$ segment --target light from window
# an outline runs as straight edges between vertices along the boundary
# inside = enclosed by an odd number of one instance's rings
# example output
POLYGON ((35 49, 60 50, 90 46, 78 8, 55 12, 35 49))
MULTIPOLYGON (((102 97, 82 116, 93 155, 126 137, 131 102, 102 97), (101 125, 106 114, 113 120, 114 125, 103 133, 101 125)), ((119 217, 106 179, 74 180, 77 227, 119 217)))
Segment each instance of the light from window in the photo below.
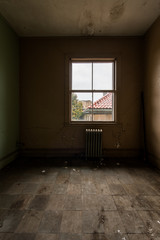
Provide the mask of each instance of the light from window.
POLYGON ((94 60, 90 59, 85 60, 75 59, 77 60, 72 59, 71 64, 70 92, 71 108, 71 121, 85 121, 89 122, 102 121, 114 121, 115 115, 114 111, 115 99, 115 60, 100 60, 102 59, 94 60))

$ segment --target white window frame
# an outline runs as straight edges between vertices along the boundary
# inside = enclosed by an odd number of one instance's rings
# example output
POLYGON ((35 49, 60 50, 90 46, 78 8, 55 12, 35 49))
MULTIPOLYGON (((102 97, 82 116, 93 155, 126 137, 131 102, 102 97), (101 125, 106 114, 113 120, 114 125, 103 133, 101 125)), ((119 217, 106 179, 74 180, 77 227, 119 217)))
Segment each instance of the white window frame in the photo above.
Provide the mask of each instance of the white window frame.
MULTIPOLYGON (((117 69, 117 62, 116 58, 106 58, 102 57, 98 58, 74 58, 74 57, 69 59, 69 88, 67 92, 68 92, 69 96, 69 112, 68 110, 69 116, 69 123, 72 124, 95 124, 112 124, 117 122, 117 73, 116 75, 117 69), (72 105, 72 96, 71 98, 73 91, 74 93, 79 92, 93 93, 104 92, 109 92, 113 93, 113 116, 113 120, 111 121, 94 121, 96 120, 88 121, 77 121, 79 120, 74 121, 71 119, 72 105), (97 63, 112 62, 113 64, 113 79, 112 83, 113 85, 113 89, 111 90, 93 90, 93 88, 90 90, 72 90, 72 63, 76 63, 75 62, 80 63, 78 62, 97 63)), ((92 76, 92 88, 93 86, 93 74, 92 76)), ((93 102, 93 97, 92 98, 92 104, 93 102)), ((93 94, 91 95, 93 96, 93 94)))

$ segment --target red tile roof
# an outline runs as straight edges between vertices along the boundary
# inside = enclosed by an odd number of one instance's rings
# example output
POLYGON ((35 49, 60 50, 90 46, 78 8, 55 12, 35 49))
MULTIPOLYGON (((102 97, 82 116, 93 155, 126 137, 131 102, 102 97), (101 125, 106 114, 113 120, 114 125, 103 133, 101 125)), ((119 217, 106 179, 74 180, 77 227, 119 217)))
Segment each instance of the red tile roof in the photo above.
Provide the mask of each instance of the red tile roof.
MULTIPOLYGON (((112 93, 108 93, 105 95, 104 96, 93 103, 93 108, 96 109, 112 109, 112 93)), ((87 109, 92 109, 92 108, 91 104, 87 109)))

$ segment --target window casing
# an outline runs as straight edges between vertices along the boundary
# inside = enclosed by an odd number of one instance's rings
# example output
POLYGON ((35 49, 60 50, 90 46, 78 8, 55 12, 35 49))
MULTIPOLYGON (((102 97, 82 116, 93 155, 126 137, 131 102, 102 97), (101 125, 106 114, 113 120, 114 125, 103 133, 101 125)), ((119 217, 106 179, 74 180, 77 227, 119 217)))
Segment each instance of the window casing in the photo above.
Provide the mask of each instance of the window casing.
POLYGON ((69 85, 69 119, 71 123, 114 123, 116 120, 116 94, 117 96, 116 87, 116 58, 70 58, 69 85))

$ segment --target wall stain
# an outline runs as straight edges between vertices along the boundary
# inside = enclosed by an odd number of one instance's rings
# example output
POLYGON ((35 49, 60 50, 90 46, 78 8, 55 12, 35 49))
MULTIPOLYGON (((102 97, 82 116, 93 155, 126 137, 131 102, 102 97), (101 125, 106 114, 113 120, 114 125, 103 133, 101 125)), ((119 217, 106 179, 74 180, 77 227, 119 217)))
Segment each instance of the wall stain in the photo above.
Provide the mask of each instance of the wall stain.
POLYGON ((125 10, 126 5, 126 1, 120 1, 118 2, 112 7, 110 11, 110 15, 109 15, 111 20, 114 21, 118 20, 123 14, 125 10))
POLYGON ((144 8, 148 3, 148 1, 144 1, 142 5, 144 8))
POLYGON ((95 32, 95 28, 93 19, 93 15, 91 11, 89 9, 85 9, 82 13, 80 17, 79 24, 79 26, 81 30, 81 34, 85 36, 93 36, 95 32))

